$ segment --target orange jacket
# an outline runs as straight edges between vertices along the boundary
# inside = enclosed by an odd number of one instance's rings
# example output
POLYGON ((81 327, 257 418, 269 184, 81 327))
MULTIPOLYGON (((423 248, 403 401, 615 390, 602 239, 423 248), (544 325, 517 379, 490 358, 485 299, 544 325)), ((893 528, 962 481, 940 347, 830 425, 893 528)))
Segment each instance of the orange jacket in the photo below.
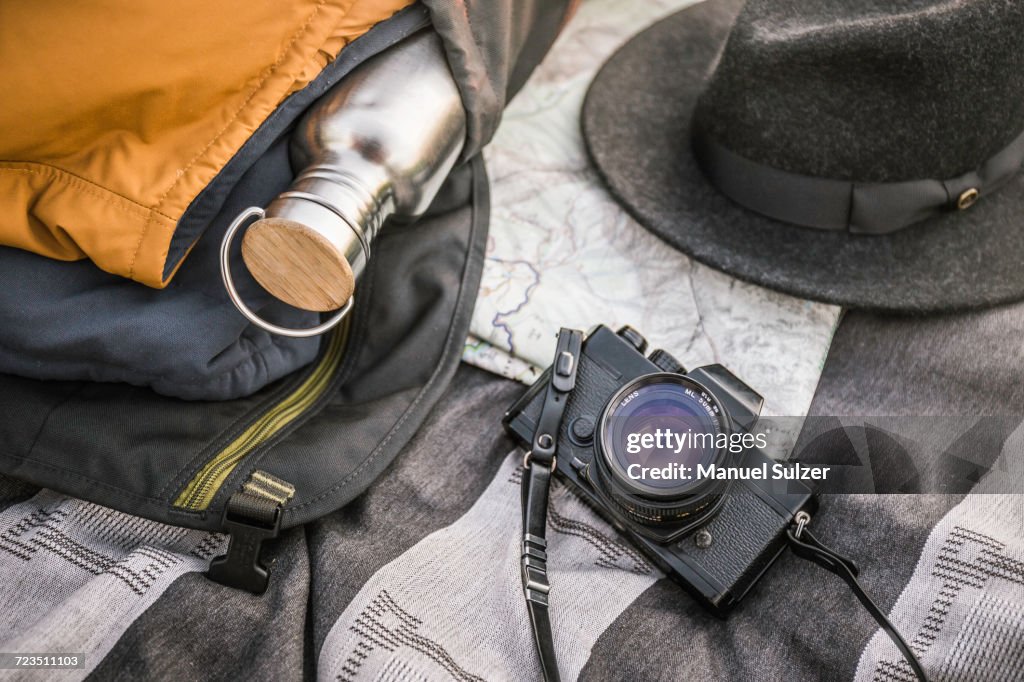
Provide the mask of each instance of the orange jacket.
POLYGON ((115 0, 0 2, 0 176, 0 243, 61 260, 90 259, 102 269, 160 289, 170 281, 164 274, 170 240, 185 209, 286 96, 308 84, 351 41, 413 0, 179 0, 168 2, 115 0))

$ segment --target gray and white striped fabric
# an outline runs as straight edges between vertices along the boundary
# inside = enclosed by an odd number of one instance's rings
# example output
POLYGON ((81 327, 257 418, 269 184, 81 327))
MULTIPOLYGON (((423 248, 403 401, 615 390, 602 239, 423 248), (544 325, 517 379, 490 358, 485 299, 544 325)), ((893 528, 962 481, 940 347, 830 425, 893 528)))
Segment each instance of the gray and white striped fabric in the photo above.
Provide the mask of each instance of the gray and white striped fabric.
MULTIPOLYGON (((5 508, 1 536, 29 547, 72 547, 59 553, 38 548, 26 558, 0 551, 1 651, 49 651, 71 645, 86 656, 87 668, 67 675, 69 679, 91 672, 95 679, 180 678, 196 679, 489 680, 535 680, 537 671, 518 582, 518 456, 495 428, 501 413, 522 387, 464 367, 440 407, 387 474, 351 507, 284 536, 276 550, 273 580, 268 594, 258 597, 212 584, 199 574, 216 536, 171 530, 44 492, 5 508)), ((874 666, 894 660, 885 640, 840 581, 814 566, 785 555, 727 621, 710 617, 675 584, 663 578, 565 488, 557 488, 550 518, 553 620, 565 679, 788 679, 879 679, 874 666)), ((964 555, 976 562, 987 556, 1009 576, 1024 552, 1020 496, 958 495, 852 495, 826 497, 814 522, 819 535, 859 561, 864 584, 907 633, 928 632, 928 614, 940 595, 933 572, 951 531, 979 540, 964 555)), ((945 620, 936 656, 924 658, 936 679, 1012 680, 1024 586, 1000 577, 960 589, 957 617, 945 620)))
MULTIPOLYGON (((890 615, 926 668, 936 672, 935 679, 991 681, 1020 679, 1024 672, 1024 511, 1024 495, 970 495, 946 515, 932 532, 911 579, 890 615)), ((875 634, 861 657, 856 676, 857 682, 897 682, 915 679, 891 641, 882 633, 875 634)))
POLYGON ((127 627, 185 573, 205 570, 211 558, 223 551, 224 539, 221 535, 172 527, 137 518, 44 490, 24 501, 12 505, 0 512, 0 652, 16 654, 85 654, 85 667, 66 671, 48 671, 49 678, 80 679, 113 647, 127 627))
MULTIPOLYGON (((424 679, 493 680, 537 679, 540 673, 523 599, 519 562, 522 532, 516 520, 521 514, 522 451, 514 451, 503 461, 491 483, 466 514, 451 525, 428 536, 374 574, 335 622, 319 654, 318 677, 325 680, 372 679, 401 660, 401 667, 424 679)), ((567 679, 576 679, 600 633, 633 601, 663 575, 560 484, 552 492, 549 513, 549 572, 558 587, 550 606, 562 674, 567 679)))

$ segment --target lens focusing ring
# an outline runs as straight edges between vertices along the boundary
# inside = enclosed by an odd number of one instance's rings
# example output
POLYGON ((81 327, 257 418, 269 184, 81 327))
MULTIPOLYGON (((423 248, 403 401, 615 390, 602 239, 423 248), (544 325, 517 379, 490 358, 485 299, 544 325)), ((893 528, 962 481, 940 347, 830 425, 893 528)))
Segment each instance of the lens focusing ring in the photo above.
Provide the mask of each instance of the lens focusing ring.
POLYGON ((596 457, 601 486, 608 496, 627 516, 644 525, 652 525, 683 522, 696 519, 715 510, 722 495, 728 490, 730 480, 709 480, 698 491, 682 494, 678 499, 667 501, 655 501, 625 490, 617 483, 614 472, 609 471, 602 457, 596 457))

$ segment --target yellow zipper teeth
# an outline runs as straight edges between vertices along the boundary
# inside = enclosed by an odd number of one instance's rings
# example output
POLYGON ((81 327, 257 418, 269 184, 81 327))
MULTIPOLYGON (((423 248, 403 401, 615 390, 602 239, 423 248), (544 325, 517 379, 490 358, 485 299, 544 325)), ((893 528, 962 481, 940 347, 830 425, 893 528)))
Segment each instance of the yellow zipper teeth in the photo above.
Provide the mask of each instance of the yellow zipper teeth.
POLYGON ((328 348, 312 372, 299 386, 257 419, 229 444, 210 459, 181 492, 174 503, 176 507, 192 511, 201 511, 207 509, 223 484, 241 460, 253 450, 303 414, 327 389, 342 358, 348 331, 347 320, 331 337, 328 348))

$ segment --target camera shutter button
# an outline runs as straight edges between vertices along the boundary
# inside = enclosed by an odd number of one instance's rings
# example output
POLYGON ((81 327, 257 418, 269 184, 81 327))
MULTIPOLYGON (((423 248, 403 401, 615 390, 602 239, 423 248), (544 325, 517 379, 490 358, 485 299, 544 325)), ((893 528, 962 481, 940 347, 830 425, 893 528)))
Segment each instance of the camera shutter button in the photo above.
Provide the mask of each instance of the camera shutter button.
POLYGON ((592 443, 595 425, 594 420, 588 416, 580 416, 573 420, 570 425, 569 432, 572 440, 581 445, 586 445, 592 443))

